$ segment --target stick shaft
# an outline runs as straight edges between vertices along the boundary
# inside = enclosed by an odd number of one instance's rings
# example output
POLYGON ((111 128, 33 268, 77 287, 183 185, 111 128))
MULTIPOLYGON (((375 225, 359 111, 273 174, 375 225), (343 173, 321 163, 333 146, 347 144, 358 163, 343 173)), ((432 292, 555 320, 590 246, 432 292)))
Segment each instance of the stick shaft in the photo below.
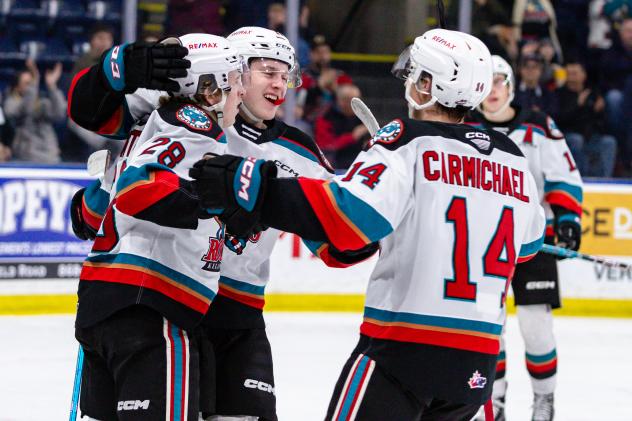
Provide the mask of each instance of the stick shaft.
POLYGON ((560 247, 544 244, 541 249, 541 251, 546 253, 551 254, 562 257, 571 258, 576 258, 601 264, 607 266, 617 267, 628 270, 631 266, 630 264, 622 262, 610 260, 599 256, 594 256, 567 249, 560 247))
POLYGON ((73 388, 69 421, 76 421, 78 411, 78 407, 80 394, 83 363, 84 356, 83 349, 81 345, 79 345, 78 350, 77 360, 73 388))

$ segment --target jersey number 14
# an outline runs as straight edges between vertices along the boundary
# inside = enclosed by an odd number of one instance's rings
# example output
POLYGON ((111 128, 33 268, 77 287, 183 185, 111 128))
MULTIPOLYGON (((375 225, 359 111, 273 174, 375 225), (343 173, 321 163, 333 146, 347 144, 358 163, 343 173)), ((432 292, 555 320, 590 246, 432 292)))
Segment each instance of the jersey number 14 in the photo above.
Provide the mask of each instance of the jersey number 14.
MULTIPOLYGON (((471 282, 469 262, 470 257, 469 248, 469 236, 466 198, 454 196, 446 212, 446 222, 453 224, 455 237, 452 257, 453 271, 454 275, 453 279, 445 279, 444 297, 448 299, 455 299, 469 301, 476 301, 476 283, 471 282)), ((482 258, 484 275, 501 278, 507 281, 511 279, 515 267, 516 257, 514 242, 514 231, 513 208, 505 206, 502 210, 495 232, 482 258)))

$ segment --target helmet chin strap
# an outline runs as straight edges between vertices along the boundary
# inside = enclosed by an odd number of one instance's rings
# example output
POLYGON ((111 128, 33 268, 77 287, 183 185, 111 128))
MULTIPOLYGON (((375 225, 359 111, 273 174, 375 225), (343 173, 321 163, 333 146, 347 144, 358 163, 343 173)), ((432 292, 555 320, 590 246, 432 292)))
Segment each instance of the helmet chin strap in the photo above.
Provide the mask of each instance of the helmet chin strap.
MULTIPOLYGON (((438 99, 436 96, 432 96, 430 100, 423 104, 420 104, 415 101, 410 94, 410 90, 414 83, 408 78, 406 81, 405 96, 406 101, 407 99, 409 113, 409 117, 412 118, 414 111, 424 110, 430 107, 436 103, 438 99)), ((424 92, 418 91, 424 94, 430 95, 430 92, 424 92)))
POLYGON ((221 94, 222 96, 221 100, 217 103, 210 106, 202 106, 205 110, 209 111, 213 111, 217 114, 218 123, 220 127, 224 128, 223 115, 223 110, 227 100, 228 96, 225 91, 220 89, 221 94))
POLYGON ((256 124, 262 123, 263 119, 257 117, 248 109, 246 105, 242 102, 239 107, 241 111, 245 114, 247 118, 256 124))

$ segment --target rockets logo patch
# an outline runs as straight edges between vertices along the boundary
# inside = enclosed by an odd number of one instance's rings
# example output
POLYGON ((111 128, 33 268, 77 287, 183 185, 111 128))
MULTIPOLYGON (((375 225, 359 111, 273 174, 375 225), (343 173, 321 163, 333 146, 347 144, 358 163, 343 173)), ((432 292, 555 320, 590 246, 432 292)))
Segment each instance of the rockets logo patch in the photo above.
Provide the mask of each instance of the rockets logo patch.
POLYGON ((182 107, 176 112, 176 118, 181 122, 185 124, 189 127, 195 130, 199 130, 206 131, 210 130, 211 126, 211 120, 208 114, 199 108, 195 106, 189 104, 182 107))
POLYGON ((472 389, 480 388, 484 388, 487 382, 487 378, 484 377, 476 370, 468 381, 468 386, 472 389))
POLYGON ((551 138, 557 140, 563 139, 564 137, 563 133, 559 130, 556 124, 552 118, 548 116, 547 117, 546 121, 547 123, 547 130, 550 137, 551 138))
POLYGON ((401 135, 403 132, 403 124, 401 120, 397 119, 390 122, 378 130, 370 141, 368 145, 372 146, 376 143, 389 144, 394 142, 401 137, 401 135))

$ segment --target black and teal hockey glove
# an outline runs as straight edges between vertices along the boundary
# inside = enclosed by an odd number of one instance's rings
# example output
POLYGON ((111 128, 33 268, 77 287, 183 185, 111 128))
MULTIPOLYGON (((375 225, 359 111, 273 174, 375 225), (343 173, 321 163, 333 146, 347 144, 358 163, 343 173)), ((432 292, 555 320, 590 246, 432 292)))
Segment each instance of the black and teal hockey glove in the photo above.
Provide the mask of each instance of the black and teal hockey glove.
POLYGON ((264 227, 260 224, 261 208, 269 179, 276 177, 277 172, 276 165, 270 161, 259 160, 252 158, 243 158, 231 155, 224 155, 201 160, 195 163, 189 172, 190 177, 194 179, 193 184, 200 199, 201 208, 211 215, 217 215, 227 225, 227 231, 237 237, 247 238, 252 234, 259 232, 264 227))
POLYGON ((88 224, 83 217, 82 206, 85 189, 84 187, 75 193, 71 201, 70 208, 70 213, 72 228, 76 237, 82 240, 94 240, 96 236, 97 231, 88 224))
POLYGON ((556 245, 565 248, 576 251, 579 249, 581 241, 581 221, 580 216, 576 214, 558 206, 552 206, 552 209, 555 215, 554 224, 554 229, 557 239, 556 245))
POLYGON ((104 75, 113 90, 128 93, 134 92, 138 88, 143 88, 176 92, 180 89, 179 83, 171 79, 186 77, 188 68, 190 68, 190 61, 183 58, 188 54, 188 49, 180 45, 155 43, 135 42, 114 47, 106 52, 102 62, 104 75))

